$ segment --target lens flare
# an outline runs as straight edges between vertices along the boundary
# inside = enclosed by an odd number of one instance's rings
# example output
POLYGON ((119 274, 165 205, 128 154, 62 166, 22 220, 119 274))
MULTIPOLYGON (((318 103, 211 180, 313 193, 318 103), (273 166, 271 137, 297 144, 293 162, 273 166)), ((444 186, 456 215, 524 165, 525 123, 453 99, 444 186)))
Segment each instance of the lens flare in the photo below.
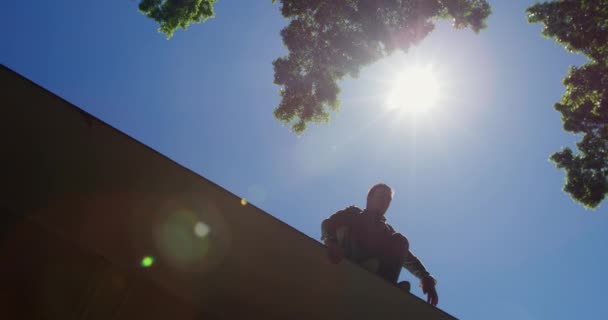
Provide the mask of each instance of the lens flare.
POLYGON ((211 231, 211 227, 207 224, 203 223, 192 211, 186 209, 182 209, 174 212, 167 216, 167 218, 160 226, 157 240, 163 260, 175 267, 180 268, 188 268, 200 262, 208 253, 211 243, 208 235, 211 231))
POLYGON ((154 257, 150 256, 145 256, 141 261, 141 266, 145 268, 147 268, 151 267, 154 262, 154 257))
POLYGON ((207 236, 209 234, 210 230, 209 226, 206 224, 202 222, 197 222, 194 228, 194 232, 196 236, 200 237, 198 238, 203 238, 207 236))

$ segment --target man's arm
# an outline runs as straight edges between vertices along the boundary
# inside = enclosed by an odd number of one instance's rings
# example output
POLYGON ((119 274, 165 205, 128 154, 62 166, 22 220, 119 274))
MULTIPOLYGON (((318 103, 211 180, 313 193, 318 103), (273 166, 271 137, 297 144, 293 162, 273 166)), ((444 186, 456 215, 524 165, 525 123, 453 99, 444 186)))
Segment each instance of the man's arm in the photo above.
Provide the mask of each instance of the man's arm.
POLYGON ((323 221, 321 225, 321 231, 322 235, 321 240, 327 243, 327 241, 337 241, 337 237, 336 233, 337 229, 343 226, 348 226, 352 219, 354 214, 361 212, 361 209, 354 206, 352 206, 345 209, 339 211, 323 221))
POLYGON ((404 269, 405 268, 416 277, 421 280, 426 277, 430 277, 430 274, 422 263, 412 252, 408 250, 403 265, 404 269))
POLYGON ((438 301, 438 296, 437 292, 435 288, 437 282, 435 278, 431 276, 422 263, 412 252, 408 250, 403 265, 408 271, 421 280, 420 287, 422 287, 423 293, 427 295, 427 302, 435 306, 437 305, 438 301))
POLYGON ((323 221, 321 225, 322 232, 322 236, 321 238, 328 250, 328 254, 329 258, 332 263, 339 263, 344 257, 345 253, 338 240, 337 231, 341 226, 348 226, 351 222, 354 214, 360 213, 361 209, 352 206, 340 211, 339 211, 323 221))

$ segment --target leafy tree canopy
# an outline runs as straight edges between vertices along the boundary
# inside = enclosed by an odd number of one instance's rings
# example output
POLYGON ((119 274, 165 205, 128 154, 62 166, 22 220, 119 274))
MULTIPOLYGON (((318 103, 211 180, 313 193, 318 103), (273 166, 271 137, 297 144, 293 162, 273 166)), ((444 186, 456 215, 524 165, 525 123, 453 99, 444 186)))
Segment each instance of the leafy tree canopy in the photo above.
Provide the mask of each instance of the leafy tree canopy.
POLYGON ((147 16, 155 20, 160 26, 158 31, 167 35, 167 38, 171 38, 173 34, 178 28, 187 29, 188 25, 195 22, 198 23, 214 16, 213 6, 216 0, 141 0, 139 6, 139 10, 147 16))
POLYGON ((564 130, 583 136, 577 144, 578 153, 576 154, 569 148, 565 148, 559 152, 554 153, 551 158, 558 168, 564 169, 566 173, 566 180, 564 188, 575 200, 590 208, 596 208, 608 194, 608 0, 562 0, 536 4, 527 9, 529 22, 544 24, 543 35, 554 39, 568 50, 585 55, 590 61, 580 67, 572 67, 564 80, 566 91, 560 102, 555 104, 555 109, 561 113, 564 130))
MULTIPOLYGON (((281 32, 284 44, 289 51, 288 55, 277 59, 273 62, 275 74, 274 82, 281 87, 281 102, 274 112, 275 117, 285 124, 290 124, 294 133, 303 134, 309 122, 328 122, 330 110, 337 111, 339 104, 338 98, 339 88, 337 82, 347 75, 356 77, 363 66, 370 64, 398 50, 406 51, 410 46, 417 43, 433 30, 435 18, 453 19, 455 28, 469 27, 476 32, 485 27, 485 20, 492 11, 486 0, 281 0, 281 13, 292 21, 281 32)), ((186 28, 190 23, 203 21, 212 16, 214 0, 141 0, 139 7, 141 11, 160 24, 159 31, 171 36, 177 28, 186 28)))
POLYGON ((484 23, 490 12, 490 5, 484 0, 286 0, 282 0, 281 13, 292 21, 281 32, 283 42, 289 51, 288 55, 277 59, 273 62, 275 73, 275 84, 281 86, 281 102, 274 112, 275 117, 284 123, 290 123, 294 132, 301 134, 306 128, 308 122, 325 122, 329 120, 329 111, 338 109, 339 103, 338 98, 339 88, 337 82, 347 75, 356 77, 363 66, 370 64, 398 50, 406 51, 410 46, 419 42, 434 29, 434 19, 439 18, 452 18, 457 28, 471 27, 476 32, 485 27, 484 23))

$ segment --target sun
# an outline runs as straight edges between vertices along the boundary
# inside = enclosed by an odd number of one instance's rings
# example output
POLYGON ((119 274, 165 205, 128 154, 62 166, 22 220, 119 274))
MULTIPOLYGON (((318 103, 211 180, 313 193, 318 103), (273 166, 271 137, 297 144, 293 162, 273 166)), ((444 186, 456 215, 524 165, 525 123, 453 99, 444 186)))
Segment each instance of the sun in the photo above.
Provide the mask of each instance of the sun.
POLYGON ((392 87, 387 97, 386 106, 389 110, 397 110, 410 113, 424 113, 429 111, 436 105, 439 98, 440 90, 439 82, 436 75, 431 65, 422 66, 416 65, 405 70, 397 75, 395 80, 392 83, 392 87))

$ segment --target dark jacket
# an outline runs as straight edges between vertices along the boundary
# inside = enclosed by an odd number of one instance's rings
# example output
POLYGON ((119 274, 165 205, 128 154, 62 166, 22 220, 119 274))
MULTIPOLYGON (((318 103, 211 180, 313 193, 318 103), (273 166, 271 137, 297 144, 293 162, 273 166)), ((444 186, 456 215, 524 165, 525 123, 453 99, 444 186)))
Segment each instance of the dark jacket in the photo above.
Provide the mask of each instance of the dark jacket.
MULTIPOLYGON (((403 267, 415 276, 420 279, 431 276, 421 262, 409 249, 409 243, 406 237, 395 231, 386 221, 385 217, 373 214, 354 206, 352 206, 337 212, 322 222, 322 240, 325 241, 337 240, 337 230, 343 227, 347 227, 356 239, 361 251, 374 255, 393 254, 392 250, 397 247, 404 252, 396 253, 400 255, 403 254, 403 267)), ((349 251, 346 251, 346 258, 353 259, 349 255, 349 251)))

